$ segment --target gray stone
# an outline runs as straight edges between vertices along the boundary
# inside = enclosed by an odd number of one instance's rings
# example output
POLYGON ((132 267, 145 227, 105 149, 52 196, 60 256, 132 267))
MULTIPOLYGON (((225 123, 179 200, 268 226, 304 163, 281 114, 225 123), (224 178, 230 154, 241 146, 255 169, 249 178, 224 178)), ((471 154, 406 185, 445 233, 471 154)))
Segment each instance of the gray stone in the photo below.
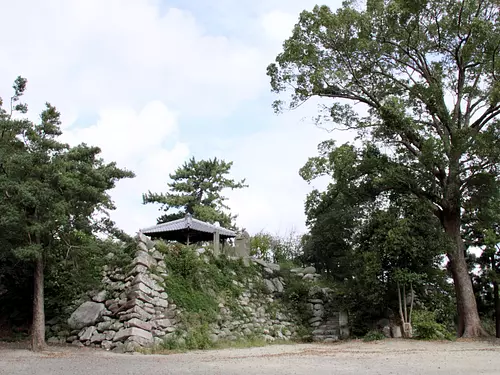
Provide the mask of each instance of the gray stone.
POLYGON ((137 240, 145 244, 148 250, 150 250, 154 248, 155 244, 150 238, 141 232, 139 232, 137 236, 137 240))
POLYGON ((386 326, 382 328, 382 333, 383 333, 385 337, 390 338, 391 336, 391 330, 389 326, 386 326))
POLYGON ((211 334, 210 336, 209 334, 209 338, 212 343, 215 343, 219 341, 219 336, 215 334, 211 334))
POLYGON ((327 338, 322 342, 327 343, 333 343, 339 341, 338 337, 330 337, 328 338, 327 338))
POLYGON ((172 321, 171 323, 170 319, 160 319, 155 322, 157 327, 165 328, 173 326, 172 325, 172 321))
POLYGON ((322 310, 314 310, 313 312, 313 316, 318 317, 322 317, 324 315, 324 311, 322 310))
POLYGON ((145 266, 141 264, 137 264, 128 274, 130 276, 135 276, 136 274, 143 273, 147 272, 148 268, 145 266))
POLYGON ((90 342, 93 343, 100 343, 106 339, 106 336, 103 334, 97 333, 99 332, 94 332, 91 338, 90 337, 90 342))
POLYGON ((48 344, 60 344, 62 343, 60 338, 56 337, 50 337, 47 341, 48 344))
POLYGON ((311 266, 307 267, 301 272, 305 275, 310 274, 315 274, 316 272, 316 271, 315 267, 311 266))
POLYGON ((107 293, 107 291, 105 290, 103 290, 97 294, 92 298, 94 302, 96 302, 101 303, 106 301, 107 293))
POLYGON ((105 340, 110 341, 112 341, 114 337, 116 334, 116 332, 111 330, 110 331, 106 331, 105 334, 105 340))
POLYGON ((302 278, 302 280, 314 280, 314 276, 311 274, 305 274, 302 278))
POLYGON ((273 279, 273 281, 275 288, 276 292, 281 293, 285 292, 284 291, 284 287, 281 281, 277 278, 273 279))
POLYGON ((112 321, 106 321, 102 322, 97 325, 97 329, 99 332, 103 332, 107 330, 112 326, 114 322, 112 321))
POLYGON ((105 309, 105 305, 101 303, 91 302, 85 302, 79 307, 74 311, 68 320, 68 325, 73 329, 80 329, 84 327, 92 325, 96 323, 102 315, 105 309))
POLYGON ((309 299, 308 302, 312 304, 322 304, 325 302, 321 299, 309 299))
POLYGON ((132 282, 132 285, 139 284, 141 283, 144 284, 151 289, 157 291, 162 291, 163 289, 162 287, 158 285, 158 283, 150 278, 144 274, 137 274, 132 282))
POLYGON ((402 333, 401 328, 400 326, 392 326, 391 329, 392 337, 395 338, 400 338, 402 337, 402 333))
POLYGON ((119 331, 118 331, 113 339, 113 341, 123 341, 127 339, 132 336, 136 336, 141 337, 147 340, 152 341, 153 339, 152 333, 139 328, 133 327, 129 328, 126 328, 119 331))
POLYGON ((130 341, 126 343, 124 347, 124 352, 128 353, 133 352, 134 352, 139 349, 141 345, 138 343, 134 341, 130 341))
POLYGON ((303 273, 304 269, 302 268, 293 268, 295 269, 291 269, 290 272, 293 273, 303 273))
POLYGON ((93 334, 97 331, 96 327, 92 326, 91 326, 83 330, 81 335, 79 335, 80 337, 80 341, 86 341, 90 340, 93 334))
POLYGON ((307 321, 311 324, 319 321, 322 321, 322 318, 318 316, 311 318, 307 321))
POLYGON ((72 344, 73 346, 82 347, 84 346, 84 344, 77 340, 75 341, 73 341, 72 344))
POLYGON ((151 331, 152 327, 152 324, 148 322, 145 322, 136 318, 134 318, 124 323, 124 327, 126 328, 133 327, 139 328, 147 331, 151 331))
POLYGON ((275 287, 272 281, 267 279, 264 279, 264 281, 265 287, 268 293, 274 293, 275 291, 275 287))
POLYGON ((167 300, 159 298, 156 298, 153 304, 158 307, 165 308, 169 307, 167 306, 169 305, 167 300))
POLYGON ((136 254, 136 256, 133 262, 137 265, 137 264, 141 264, 148 268, 150 268, 157 265, 157 261, 148 253, 140 250, 136 254))
POLYGON ((141 242, 139 242, 138 245, 138 249, 142 250, 143 251, 148 252, 149 249, 147 247, 145 243, 141 242))
POLYGON ((110 350, 112 348, 113 344, 111 341, 107 340, 106 340, 101 343, 101 347, 105 349, 106 350, 110 350))
POLYGON ((121 322, 115 322, 110 326, 110 330, 117 331, 118 331, 124 327, 124 324, 121 322))

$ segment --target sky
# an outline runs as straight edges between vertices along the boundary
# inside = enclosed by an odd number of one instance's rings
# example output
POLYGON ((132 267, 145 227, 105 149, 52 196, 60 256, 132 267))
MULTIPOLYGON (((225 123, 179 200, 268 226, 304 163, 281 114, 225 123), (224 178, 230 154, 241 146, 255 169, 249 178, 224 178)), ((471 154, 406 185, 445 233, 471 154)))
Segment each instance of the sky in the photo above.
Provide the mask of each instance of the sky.
MULTIPOLYGON (((316 152, 318 143, 332 137, 342 144, 350 139, 345 133, 328 133, 316 127, 310 119, 317 114, 317 104, 309 103, 298 110, 275 115, 270 104, 278 97, 271 93, 266 68, 281 50, 282 43, 288 37, 302 10, 310 10, 317 2, 306 0, 51 0, 0 0, 0 43, 3 52, 0 61, 0 96, 7 99, 12 93, 11 86, 18 74, 28 79, 28 86, 24 101, 29 105, 29 116, 36 120, 46 101, 55 105, 62 115, 63 140, 73 145, 83 142, 101 147, 104 160, 135 172, 136 178, 120 181, 111 193, 117 209, 110 214, 119 227, 131 234, 156 223, 159 206, 142 204, 142 192, 166 192, 170 173, 192 156, 198 159, 218 157, 233 162, 231 176, 236 179, 245 178, 249 188, 226 192, 232 212, 238 215, 237 224, 253 234, 262 230, 277 234, 305 231, 304 200, 313 187, 321 188, 324 181, 309 185, 298 174, 299 168, 316 152)), ((332 8, 337 8, 342 2, 336 0, 324 2, 332 8)))

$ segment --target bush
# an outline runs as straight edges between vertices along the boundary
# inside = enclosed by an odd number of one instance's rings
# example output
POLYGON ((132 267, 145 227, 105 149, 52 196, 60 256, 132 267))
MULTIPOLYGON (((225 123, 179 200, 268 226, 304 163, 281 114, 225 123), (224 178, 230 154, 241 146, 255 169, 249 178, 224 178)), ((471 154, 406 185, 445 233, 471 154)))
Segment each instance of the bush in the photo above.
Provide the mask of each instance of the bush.
POLYGON ((444 340, 442 339, 451 340, 455 337, 453 335, 446 327, 446 326, 436 321, 436 315, 434 312, 425 310, 415 310, 412 315, 412 326, 413 330, 414 338, 425 340, 444 340))
POLYGON ((382 340, 383 340, 387 337, 384 334, 376 330, 371 330, 373 331, 370 331, 364 336, 363 341, 368 342, 382 340))

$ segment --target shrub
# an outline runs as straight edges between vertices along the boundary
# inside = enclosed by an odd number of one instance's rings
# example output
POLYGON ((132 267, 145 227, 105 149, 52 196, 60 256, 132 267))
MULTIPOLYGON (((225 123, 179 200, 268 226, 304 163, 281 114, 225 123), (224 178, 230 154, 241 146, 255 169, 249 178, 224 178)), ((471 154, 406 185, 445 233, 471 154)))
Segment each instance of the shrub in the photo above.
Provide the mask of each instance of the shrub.
POLYGON ((452 340, 454 336, 444 325, 436 321, 436 315, 434 312, 425 310, 417 310, 413 312, 412 319, 412 325, 414 336, 414 338, 426 340, 440 340, 444 339, 448 340, 452 340))
POLYGON ((370 331, 364 336, 363 341, 368 342, 382 340, 386 338, 386 336, 382 333, 376 330, 371 330, 373 331, 370 331))

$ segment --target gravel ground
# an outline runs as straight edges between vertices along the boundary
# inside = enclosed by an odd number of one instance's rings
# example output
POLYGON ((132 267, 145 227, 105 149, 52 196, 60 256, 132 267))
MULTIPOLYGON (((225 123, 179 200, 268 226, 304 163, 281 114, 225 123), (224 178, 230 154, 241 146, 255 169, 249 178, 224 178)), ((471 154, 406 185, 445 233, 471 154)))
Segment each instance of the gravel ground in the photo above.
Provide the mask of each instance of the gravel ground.
POLYGON ((322 345, 316 344, 280 345, 256 348, 200 351, 179 354, 159 355, 140 355, 118 354, 85 348, 79 349, 71 347, 50 347, 48 351, 41 354, 35 354, 15 346, 0 343, 0 375, 62 375, 73 374, 80 375, 145 374, 149 375, 170 374, 240 374, 249 375, 312 374, 316 375, 331 374, 337 375, 394 374, 444 374, 449 375, 474 374, 500 374, 500 344, 496 342, 426 342, 395 340, 386 340, 382 342, 367 343, 353 341, 337 344, 322 345))

